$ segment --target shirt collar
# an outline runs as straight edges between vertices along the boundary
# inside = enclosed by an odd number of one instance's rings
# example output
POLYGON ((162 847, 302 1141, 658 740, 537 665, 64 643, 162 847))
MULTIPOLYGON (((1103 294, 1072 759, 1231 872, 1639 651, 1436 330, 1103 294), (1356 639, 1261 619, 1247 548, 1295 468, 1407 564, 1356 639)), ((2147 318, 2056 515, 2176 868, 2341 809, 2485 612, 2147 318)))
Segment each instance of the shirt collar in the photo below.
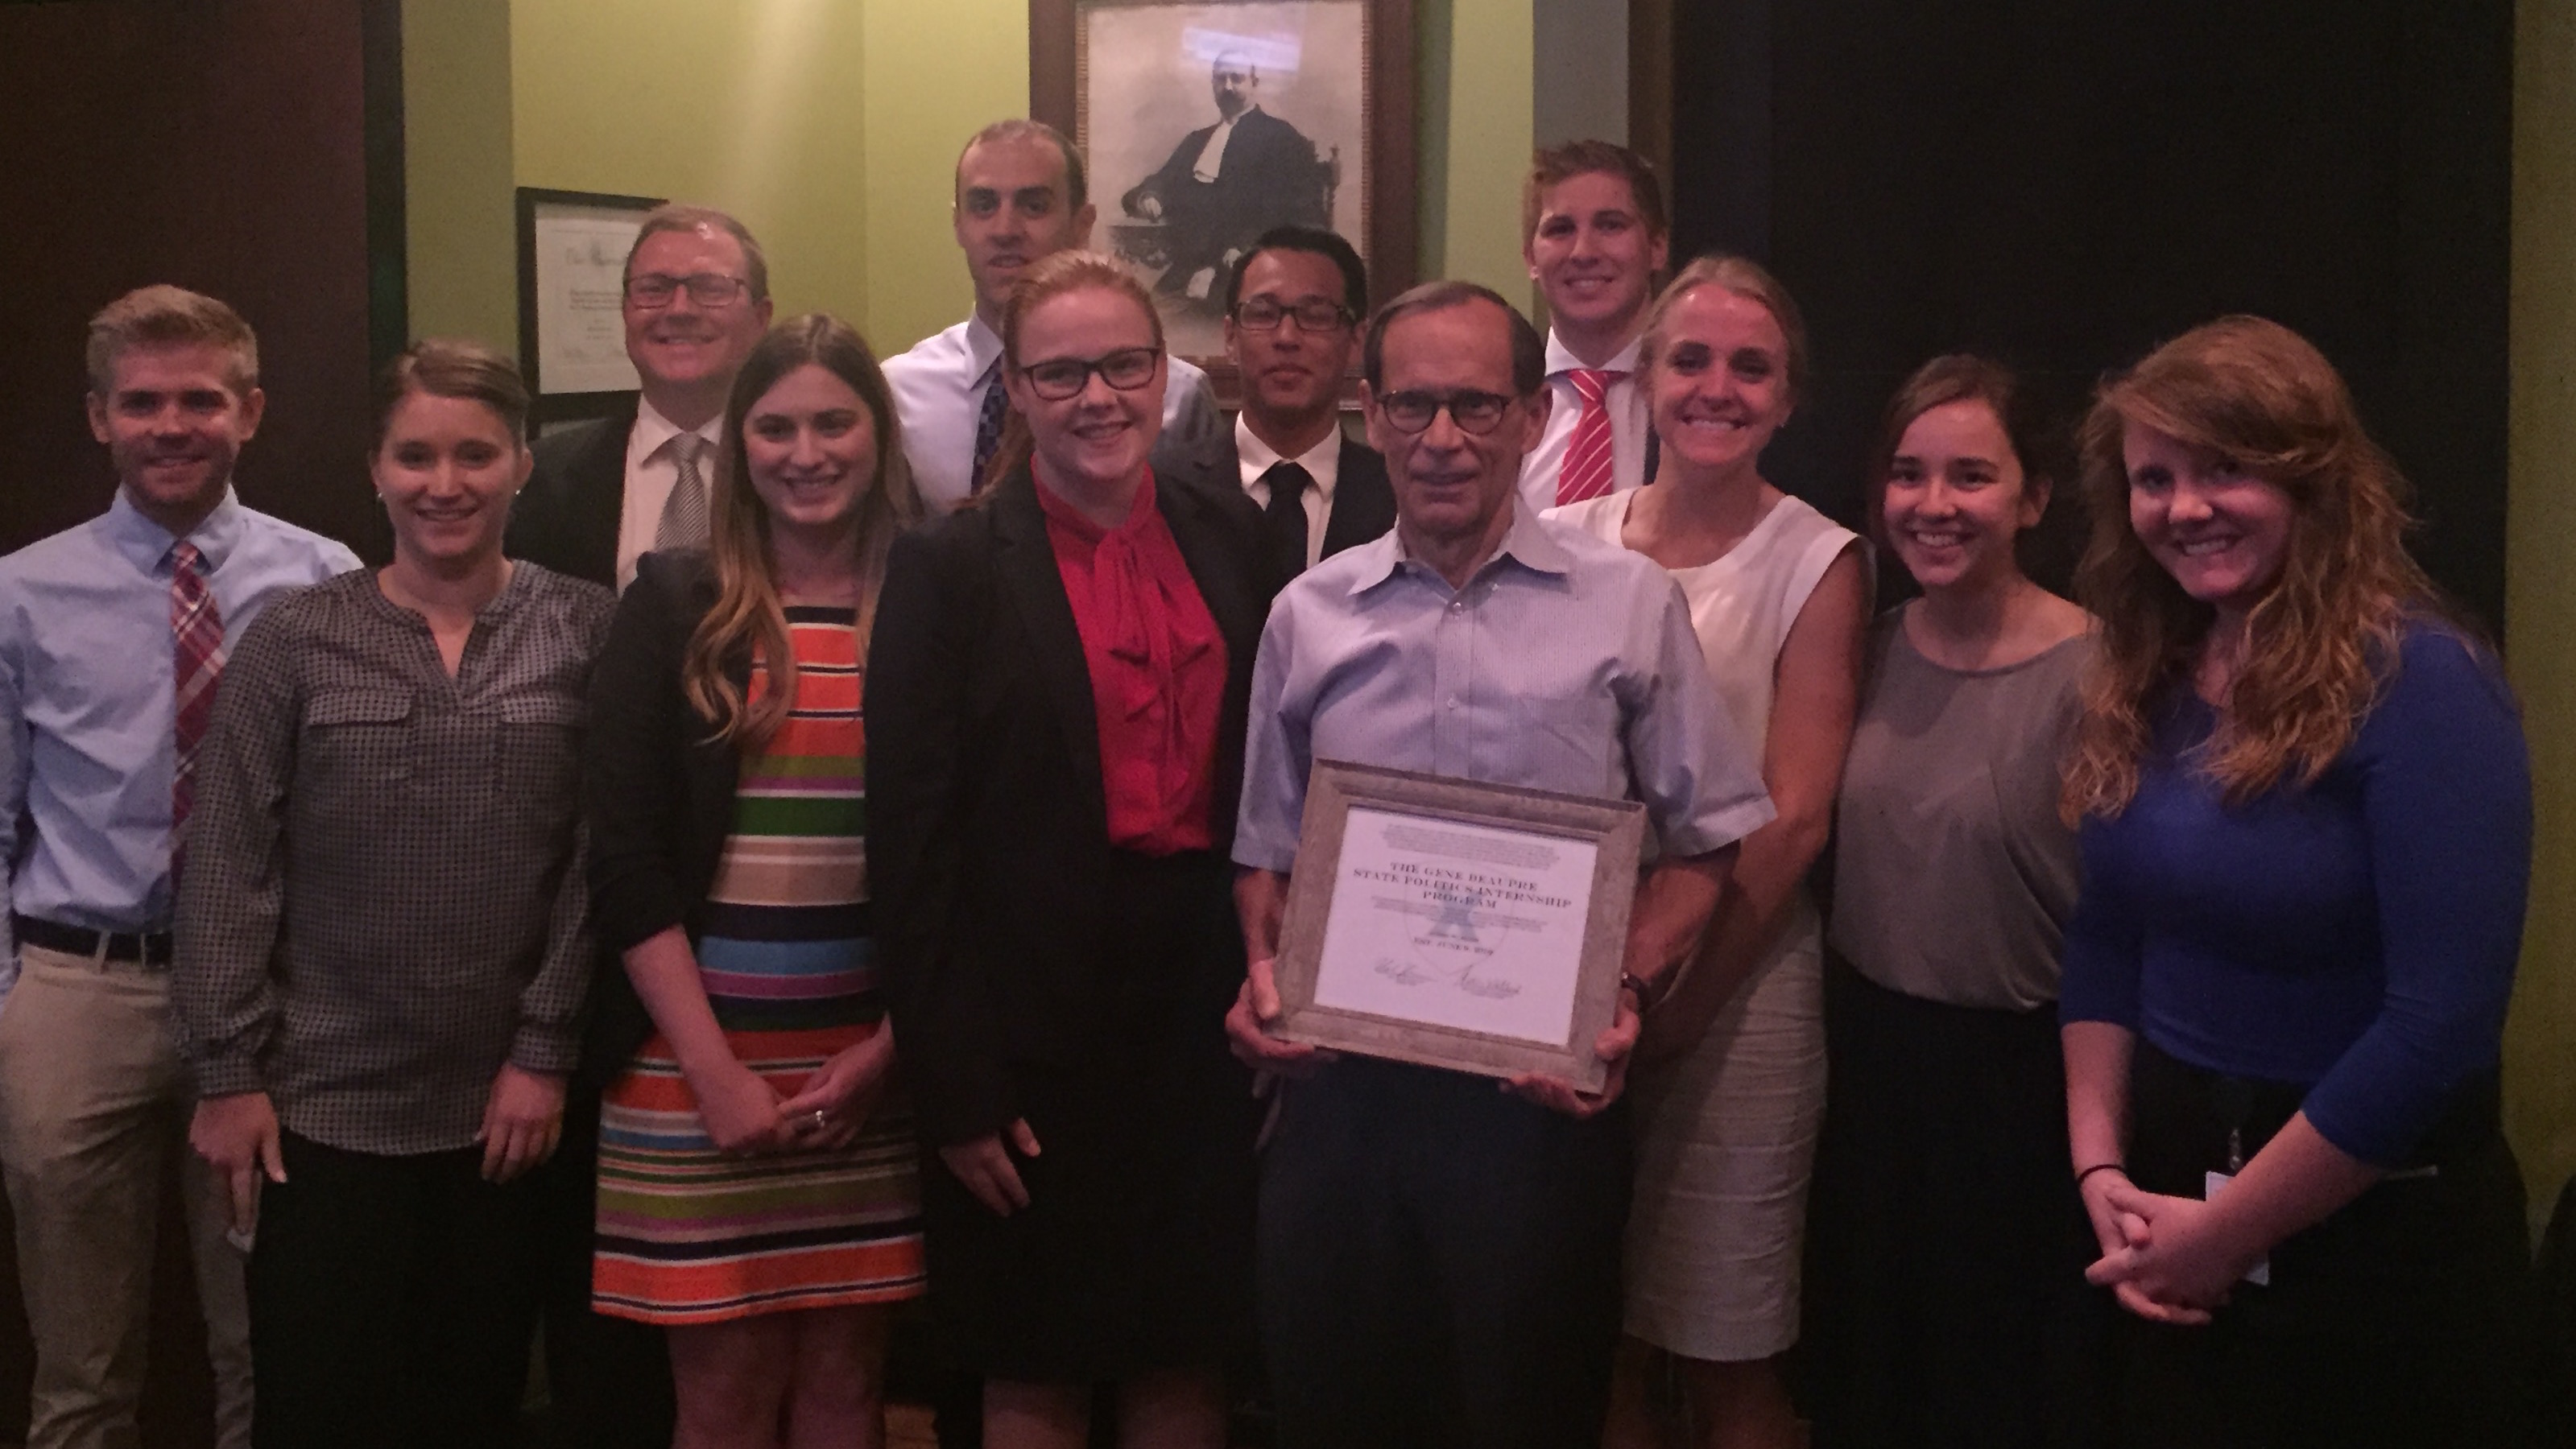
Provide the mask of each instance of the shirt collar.
MULTIPOLYGON (((1318 497, 1328 503, 1332 498, 1338 475, 1338 463, 1342 433, 1337 425, 1315 446, 1293 460, 1309 474, 1318 497)), ((1242 415, 1237 413, 1234 430, 1242 483, 1247 487, 1284 459, 1279 453, 1254 433, 1242 415)))
POLYGON ((1004 344, 998 333, 983 321, 981 314, 971 314, 966 327, 965 344, 968 362, 968 377, 971 384, 985 385, 1000 361, 1004 344))
MULTIPOLYGON (((1521 505, 1516 490, 1506 503, 1513 511, 1513 520, 1495 554, 1479 566, 1472 577, 1480 577, 1507 560, 1534 572, 1562 577, 1572 570, 1573 556, 1536 515, 1521 505)), ((1413 561, 1402 543, 1400 525, 1362 548, 1373 550, 1349 591, 1353 596, 1364 593, 1404 570, 1413 561)))
MULTIPOLYGON (((120 486, 102 523, 107 538, 116 551, 147 575, 165 572, 173 547, 180 540, 136 508, 120 486)), ((216 507, 185 536, 196 545, 208 572, 219 569, 242 533, 244 511, 229 483, 216 507)))
POLYGON ((637 419, 633 438, 639 449, 637 458, 650 458, 659 453, 670 440, 684 431, 692 432, 703 441, 711 452, 721 434, 722 418, 720 414, 694 430, 682 429, 662 415, 649 401, 639 398, 637 419))
MULTIPOLYGON (((1547 335, 1545 369, 1548 377, 1557 378, 1571 371, 1589 366, 1569 350, 1552 327, 1547 335)), ((1641 334, 1610 359, 1603 370, 1634 375, 1638 369, 1643 339, 1641 334)))

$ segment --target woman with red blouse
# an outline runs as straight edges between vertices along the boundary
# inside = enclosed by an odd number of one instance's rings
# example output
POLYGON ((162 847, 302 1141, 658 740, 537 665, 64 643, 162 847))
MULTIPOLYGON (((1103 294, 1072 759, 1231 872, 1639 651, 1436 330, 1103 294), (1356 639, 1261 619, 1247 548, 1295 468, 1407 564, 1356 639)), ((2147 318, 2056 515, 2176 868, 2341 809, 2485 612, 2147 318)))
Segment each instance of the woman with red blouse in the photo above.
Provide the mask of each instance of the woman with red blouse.
POLYGON ((1258 513, 1244 496, 1155 477, 1146 462, 1160 427, 1166 367, 1160 323, 1147 295, 1112 262, 1068 251, 1030 267, 1003 312, 1003 382, 1030 448, 966 508, 895 545, 871 653, 870 858, 895 1022, 931 1168, 924 1183, 933 1312, 951 1355, 985 1377, 985 1442, 994 1449, 1084 1443, 1094 1385, 1114 1385, 1123 1446, 1223 1446, 1223 1366, 1247 1332, 1253 1117, 1248 1087, 1219 1027, 1245 965, 1231 915, 1229 858, 1251 666, 1272 591, 1258 513))

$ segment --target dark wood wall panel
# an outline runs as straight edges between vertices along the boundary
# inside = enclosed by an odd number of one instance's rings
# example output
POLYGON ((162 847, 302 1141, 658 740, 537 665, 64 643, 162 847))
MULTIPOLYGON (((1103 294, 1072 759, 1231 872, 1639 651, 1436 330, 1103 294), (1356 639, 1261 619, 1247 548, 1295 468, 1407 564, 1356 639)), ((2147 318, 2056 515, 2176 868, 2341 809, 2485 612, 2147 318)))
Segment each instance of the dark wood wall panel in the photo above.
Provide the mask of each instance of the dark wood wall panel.
POLYGON ((0 239, 0 455, 10 459, 15 482, 0 492, 0 550, 14 548, 100 511, 112 492, 112 476, 81 415, 85 320, 124 289, 171 281, 221 297, 243 312, 259 335, 269 414, 237 477, 250 504, 354 541, 372 534, 373 501, 363 473, 370 339, 366 44, 390 45, 392 0, 64 0, 64 4, 0 4, 0 159, 24 208, 0 239))
POLYGON ((2512 15, 2506 0, 2296 0, 2266 5, 2177 0, 2146 7, 2042 0, 1732 0, 1679 9, 1674 54, 1676 223, 1681 254, 1715 245, 1749 251, 1773 265, 1807 311, 1821 371, 1813 397, 1774 449, 1780 482, 1848 514, 1882 402, 1910 368, 1939 351, 1972 346, 2013 359, 2074 411, 2099 375, 2194 324, 2228 311, 2257 311, 2305 332, 2345 371, 2371 425, 2419 486, 2427 567, 2491 623, 2501 618, 2512 15))

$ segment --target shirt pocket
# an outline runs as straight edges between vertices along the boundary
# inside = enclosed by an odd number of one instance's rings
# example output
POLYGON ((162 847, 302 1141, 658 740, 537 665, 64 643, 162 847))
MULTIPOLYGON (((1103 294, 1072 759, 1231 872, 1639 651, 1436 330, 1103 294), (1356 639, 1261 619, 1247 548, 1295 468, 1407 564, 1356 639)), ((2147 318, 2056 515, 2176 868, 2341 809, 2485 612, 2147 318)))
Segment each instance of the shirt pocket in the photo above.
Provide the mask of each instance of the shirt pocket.
POLYGON ((414 770, 414 700, 406 692, 382 690, 335 690, 318 693, 308 705, 300 746, 303 758, 299 771, 307 781, 341 799, 362 803, 366 791, 407 788, 414 770))
POLYGON ((533 808, 572 802, 580 769, 580 748, 587 722, 587 704, 579 698, 554 695, 524 695, 501 700, 490 776, 496 790, 533 808))

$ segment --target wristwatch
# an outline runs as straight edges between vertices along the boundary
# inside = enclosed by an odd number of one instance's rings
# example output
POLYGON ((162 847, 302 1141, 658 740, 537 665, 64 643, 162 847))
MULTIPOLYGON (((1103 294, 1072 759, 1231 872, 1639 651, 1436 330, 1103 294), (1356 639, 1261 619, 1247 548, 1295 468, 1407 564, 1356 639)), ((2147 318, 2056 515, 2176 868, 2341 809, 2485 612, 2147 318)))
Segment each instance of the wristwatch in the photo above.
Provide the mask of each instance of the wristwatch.
POLYGON ((1660 1000, 1668 981, 1650 982, 1624 970, 1619 977, 1618 985, 1632 992, 1637 999, 1637 1011, 1641 1017, 1649 1012, 1660 1000))

